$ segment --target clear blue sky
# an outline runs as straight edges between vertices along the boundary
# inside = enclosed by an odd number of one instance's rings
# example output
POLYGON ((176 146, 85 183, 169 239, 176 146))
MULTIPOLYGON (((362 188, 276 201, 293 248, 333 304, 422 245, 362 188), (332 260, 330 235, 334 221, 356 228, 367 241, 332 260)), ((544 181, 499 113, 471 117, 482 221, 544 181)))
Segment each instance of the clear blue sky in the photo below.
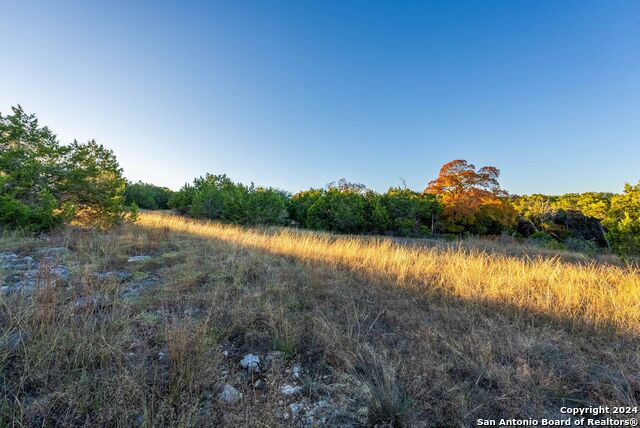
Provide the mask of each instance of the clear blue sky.
POLYGON ((1 9, 0 111, 7 113, 11 105, 20 104, 54 130, 63 142, 93 138, 115 151, 128 177, 176 188, 204 172, 225 173, 237 180, 296 191, 345 177, 381 191, 405 178, 409 187, 422 190, 443 163, 460 157, 480 166, 493 164, 502 170, 502 186, 513 193, 553 193, 621 190, 624 184, 640 180, 640 1, 439 1, 435 2, 367 1, 292 1, 162 2, 4 1, 1 9))

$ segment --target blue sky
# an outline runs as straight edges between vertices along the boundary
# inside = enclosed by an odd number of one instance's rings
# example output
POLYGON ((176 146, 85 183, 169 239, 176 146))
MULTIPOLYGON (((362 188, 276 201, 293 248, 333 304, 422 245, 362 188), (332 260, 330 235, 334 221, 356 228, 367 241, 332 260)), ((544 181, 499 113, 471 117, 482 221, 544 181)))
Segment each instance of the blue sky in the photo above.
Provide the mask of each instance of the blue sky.
POLYGON ((176 188, 204 172, 226 173, 235 180, 273 186, 292 191, 321 186, 345 176, 380 191, 400 183, 401 176, 411 188, 422 189, 445 162, 462 157, 478 166, 493 165, 502 170, 501 183, 512 193, 554 193, 621 190, 625 182, 637 182, 640 177, 640 3, 636 1, 419 1, 297 1, 135 2, 6 1, 0 15, 3 43, 0 70, 0 112, 18 103, 52 128, 64 142, 94 138, 115 151, 127 177, 176 188))

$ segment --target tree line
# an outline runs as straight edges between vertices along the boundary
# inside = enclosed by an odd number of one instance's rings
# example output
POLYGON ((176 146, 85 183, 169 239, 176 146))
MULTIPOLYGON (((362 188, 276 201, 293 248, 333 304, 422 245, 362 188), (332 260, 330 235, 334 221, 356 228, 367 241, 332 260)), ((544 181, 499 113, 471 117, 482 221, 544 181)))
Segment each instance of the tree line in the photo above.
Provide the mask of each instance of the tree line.
POLYGON ((509 195, 499 184, 500 171, 491 165, 479 168, 463 160, 454 160, 444 165, 437 176, 420 192, 401 187, 392 187, 382 194, 343 179, 319 189, 310 189, 293 194, 277 189, 237 183, 225 175, 206 174, 174 192, 169 189, 141 182, 128 184, 113 152, 92 141, 62 145, 48 128, 40 126, 35 116, 26 114, 19 105, 7 116, 0 115, 0 228, 19 228, 35 232, 49 229, 63 223, 106 227, 135 217, 137 209, 172 209, 189 216, 243 225, 261 225, 296 226, 339 233, 392 235, 409 237, 510 234, 523 236, 556 249, 569 244, 587 248, 604 245, 621 254, 640 254, 640 185, 627 185, 622 194, 602 193, 569 194, 560 196, 536 195, 521 196, 509 195))

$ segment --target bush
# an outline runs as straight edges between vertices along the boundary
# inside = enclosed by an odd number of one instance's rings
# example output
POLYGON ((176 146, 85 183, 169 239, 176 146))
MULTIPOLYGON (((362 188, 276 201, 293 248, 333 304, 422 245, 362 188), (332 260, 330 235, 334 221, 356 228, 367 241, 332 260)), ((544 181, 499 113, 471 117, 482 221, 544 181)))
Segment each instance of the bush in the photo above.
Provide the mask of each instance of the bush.
POLYGON ((417 193, 408 189, 391 188, 383 196, 383 200, 388 212, 390 221, 390 231, 394 234, 400 236, 417 236, 430 235, 433 231, 433 226, 442 211, 442 207, 434 195, 417 193))
POLYGON ((127 204, 134 204, 139 208, 151 210, 161 210, 170 208, 168 204, 173 194, 171 190, 167 188, 157 186, 139 181, 140 182, 127 184, 125 191, 125 200, 127 204))
POLYGON ((75 141, 65 150, 63 179, 59 187, 60 200, 72 214, 74 222, 84 225, 106 227, 120 222, 133 213, 132 208, 126 205, 124 195, 126 183, 116 158, 112 151, 92 140, 83 144, 75 141))
POLYGON ((367 231, 366 210, 365 198, 361 194, 348 190, 341 190, 332 187, 322 193, 322 195, 308 208, 306 221, 304 225, 312 229, 342 233, 362 233, 367 231))
POLYGON ((310 189, 310 190, 299 192, 292 197, 289 203, 288 210, 290 218, 302 225, 308 226, 307 214, 310 207, 323 195, 324 191, 320 189, 310 189))
POLYGON ((251 189, 248 193, 248 214, 247 212, 248 223, 253 224, 282 225, 286 225, 289 221, 287 207, 288 197, 285 193, 277 191, 273 189, 263 188, 251 189))
POLYGON ((194 196, 196 191, 195 187, 189 184, 185 184, 178 192, 174 192, 170 198, 168 202, 168 207, 174 209, 178 211, 182 214, 188 214, 191 210, 194 196))
POLYGON ((288 213, 287 209, 288 195, 284 192, 269 188, 257 188, 252 185, 248 187, 239 183, 235 183, 225 175, 216 175, 208 174, 203 177, 195 179, 192 185, 187 184, 169 200, 169 206, 178 210, 183 213, 187 213, 196 218, 203 218, 231 223, 247 225, 284 225, 288 223, 288 213))

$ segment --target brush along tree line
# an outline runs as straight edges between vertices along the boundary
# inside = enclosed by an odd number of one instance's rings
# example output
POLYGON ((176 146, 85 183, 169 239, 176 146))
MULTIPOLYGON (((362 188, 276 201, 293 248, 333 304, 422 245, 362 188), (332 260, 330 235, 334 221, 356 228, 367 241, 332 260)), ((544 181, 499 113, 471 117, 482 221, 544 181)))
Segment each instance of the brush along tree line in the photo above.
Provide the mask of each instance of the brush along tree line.
POLYGON ((578 241, 591 245, 606 245, 621 254, 640 254, 640 185, 626 185, 623 194, 590 193, 555 196, 540 195, 511 196, 498 185, 499 169, 488 166, 479 169, 463 160, 455 160, 444 165, 436 179, 430 182, 422 193, 396 186, 381 194, 343 179, 324 188, 302 191, 292 196, 285 191, 235 183, 228 176, 207 174, 182 187, 178 192, 145 183, 127 183, 113 153, 93 141, 62 146, 49 128, 39 126, 37 119, 18 106, 7 116, 0 116, 0 226, 4 228, 20 228, 30 231, 42 231, 66 222, 104 227, 135 217, 136 209, 174 209, 189 216, 245 225, 288 225, 293 223, 305 228, 342 233, 371 234, 417 237, 435 233, 450 234, 496 235, 504 232, 515 233, 536 239, 547 245, 578 241), (573 230, 571 224, 585 224, 596 231, 573 230), (602 232, 602 240, 596 237, 598 230, 602 232))

